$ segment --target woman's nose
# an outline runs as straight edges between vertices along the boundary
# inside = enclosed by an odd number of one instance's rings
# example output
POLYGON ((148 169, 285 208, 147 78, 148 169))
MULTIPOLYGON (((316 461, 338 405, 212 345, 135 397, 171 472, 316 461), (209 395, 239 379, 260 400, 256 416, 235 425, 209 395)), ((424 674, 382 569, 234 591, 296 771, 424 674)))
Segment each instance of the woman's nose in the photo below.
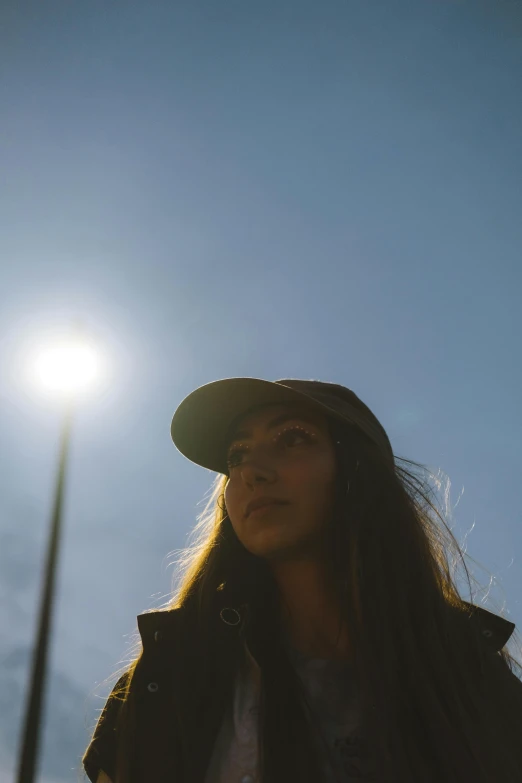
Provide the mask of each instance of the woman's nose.
POLYGON ((266 457, 258 456, 249 456, 248 460, 242 465, 241 474, 244 480, 252 482, 253 481, 267 481, 273 479, 275 475, 275 471, 266 457))

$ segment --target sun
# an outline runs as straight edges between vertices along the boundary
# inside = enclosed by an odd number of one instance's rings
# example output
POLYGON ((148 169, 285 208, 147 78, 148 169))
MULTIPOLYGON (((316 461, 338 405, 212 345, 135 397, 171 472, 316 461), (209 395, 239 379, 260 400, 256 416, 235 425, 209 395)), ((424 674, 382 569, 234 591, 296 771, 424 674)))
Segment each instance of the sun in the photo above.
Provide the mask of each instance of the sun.
POLYGON ((34 356, 34 379, 38 386, 45 391, 63 395, 75 394, 89 390, 99 379, 101 367, 101 362, 99 354, 95 347, 84 339, 72 338, 66 338, 41 347, 34 356))

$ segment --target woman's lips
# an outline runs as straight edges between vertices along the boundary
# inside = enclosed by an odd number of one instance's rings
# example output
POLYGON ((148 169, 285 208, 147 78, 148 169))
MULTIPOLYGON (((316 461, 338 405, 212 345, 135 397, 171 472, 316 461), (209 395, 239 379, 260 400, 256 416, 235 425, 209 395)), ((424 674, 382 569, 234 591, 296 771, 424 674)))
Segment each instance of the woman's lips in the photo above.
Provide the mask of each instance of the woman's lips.
POLYGON ((268 503, 251 511, 248 516, 248 518, 260 516, 269 511, 287 504, 282 503, 278 503, 272 502, 273 503, 268 503))

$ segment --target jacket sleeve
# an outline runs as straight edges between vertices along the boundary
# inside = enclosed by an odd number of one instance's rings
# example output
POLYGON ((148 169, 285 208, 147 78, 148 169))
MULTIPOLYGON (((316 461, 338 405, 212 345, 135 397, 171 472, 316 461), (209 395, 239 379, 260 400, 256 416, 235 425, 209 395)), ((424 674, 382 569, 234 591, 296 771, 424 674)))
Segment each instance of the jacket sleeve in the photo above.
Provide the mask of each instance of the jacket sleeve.
POLYGON ((100 770, 104 771, 114 783, 115 779, 115 768, 118 733, 118 718, 125 696, 129 679, 129 672, 125 672, 118 680, 112 690, 103 708, 99 717, 89 744, 82 758, 82 762, 86 775, 92 783, 96 783, 100 770))

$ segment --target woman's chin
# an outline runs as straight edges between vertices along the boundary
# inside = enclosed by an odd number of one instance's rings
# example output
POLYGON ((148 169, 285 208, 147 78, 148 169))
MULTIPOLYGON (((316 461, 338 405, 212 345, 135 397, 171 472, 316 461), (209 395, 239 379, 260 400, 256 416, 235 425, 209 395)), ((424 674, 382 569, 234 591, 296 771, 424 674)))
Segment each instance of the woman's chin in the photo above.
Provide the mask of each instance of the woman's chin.
POLYGON ((269 561, 278 561, 295 559, 303 549, 302 542, 282 535, 276 531, 264 531, 253 538, 244 546, 253 554, 269 561))

